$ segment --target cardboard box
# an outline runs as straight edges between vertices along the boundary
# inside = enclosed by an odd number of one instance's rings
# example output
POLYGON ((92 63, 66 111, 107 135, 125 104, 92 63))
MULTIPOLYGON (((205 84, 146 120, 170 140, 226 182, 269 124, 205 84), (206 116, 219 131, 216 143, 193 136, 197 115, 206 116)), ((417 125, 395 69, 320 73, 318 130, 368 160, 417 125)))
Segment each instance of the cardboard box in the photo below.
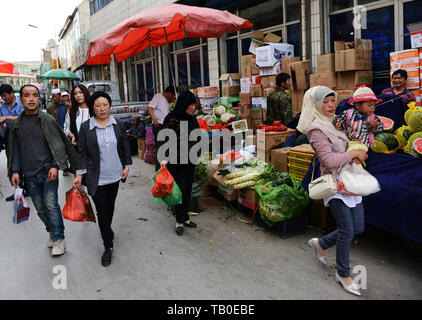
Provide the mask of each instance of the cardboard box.
POLYGON ((264 89, 267 88, 272 88, 276 87, 276 76, 263 76, 265 77, 261 77, 261 84, 264 89))
POLYGON ((263 109, 261 108, 251 108, 251 119, 254 120, 263 120, 263 109))
POLYGON ((335 72, 335 54, 326 54, 328 55, 323 55, 317 56, 317 73, 322 73, 335 72))
POLYGON ((262 149, 260 149, 257 147, 256 155, 257 159, 264 161, 266 163, 270 163, 271 161, 271 154, 268 150, 262 149))
POLYGON ((334 49, 335 53, 337 51, 345 50, 345 42, 343 41, 334 41, 334 49))
POLYGON ((281 65, 281 72, 286 73, 291 75, 290 66, 290 64, 294 62, 298 62, 302 60, 301 59, 300 57, 288 57, 286 58, 282 58, 281 65))
POLYGON ((337 92, 337 103, 339 103, 344 100, 352 98, 355 91, 356 90, 344 89, 339 89, 335 92, 337 92))
POLYGON ((267 99, 263 97, 252 97, 252 108, 261 108, 266 109, 267 107, 267 99))
POLYGON ((262 67, 272 67, 284 57, 294 57, 294 46, 290 44, 284 43, 268 42, 266 45, 260 46, 256 48, 256 62, 257 66, 262 67))
POLYGON ((222 96, 225 97, 238 97, 240 92, 240 86, 223 86, 222 89, 222 96))
POLYGON ((254 55, 243 55, 241 58, 241 64, 243 68, 243 66, 247 66, 251 67, 255 65, 256 63, 256 56, 254 55))
POLYGON ((248 116, 241 116, 239 115, 240 120, 246 120, 247 126, 248 129, 252 129, 252 121, 250 113, 248 116))
POLYGON ((281 147, 281 146, 290 135, 296 134, 296 130, 288 128, 288 130, 283 132, 266 132, 262 130, 257 130, 257 149, 265 150, 269 150, 281 147))
MULTIPOLYGON (((226 179, 224 176, 218 175, 218 170, 217 170, 212 177, 213 177, 218 184, 218 193, 222 195, 227 201, 233 201, 237 199, 237 190, 235 190, 230 186, 226 186, 225 181, 226 183, 226 179)), ((222 166, 218 166, 219 169, 225 167, 224 165, 222 166)))
MULTIPOLYGON (((406 69, 408 77, 406 83, 406 88, 409 89, 416 89, 420 88, 420 79, 421 77, 419 68, 414 68, 412 69, 406 69)), ((394 71, 392 70, 390 73, 390 83, 392 80, 392 75, 394 71)))
POLYGON ((354 46, 354 48, 358 49, 371 50, 373 49, 372 44, 372 40, 370 39, 355 39, 354 46))
POLYGON ((315 154, 315 153, 311 145, 309 144, 303 144, 291 148, 290 151, 303 152, 301 153, 311 154, 315 154))
POLYGON ((282 38, 270 32, 271 33, 266 34, 264 40, 265 43, 276 43, 280 42, 282 38))
POLYGON ((345 71, 345 50, 339 50, 335 51, 335 72, 341 72, 345 71))
POLYGON ((251 43, 248 51, 254 55, 256 54, 256 48, 264 44, 264 33, 261 31, 257 30, 253 30, 252 32, 251 30, 252 36, 251 43))
POLYGON ((299 90, 295 91, 292 91, 291 93, 292 105, 292 110, 294 115, 302 111, 303 100, 305 92, 305 90, 299 90))
POLYGON ((249 92, 240 92, 239 95, 240 100, 240 104, 246 105, 250 105, 251 103, 251 97, 249 92))
POLYGON ((276 171, 281 172, 288 172, 288 151, 292 148, 290 147, 284 147, 286 148, 274 149, 270 151, 271 155, 271 162, 273 165, 276 171))
POLYGON ((250 100, 249 98, 249 103, 245 104, 241 103, 240 102, 238 106, 239 108, 239 114, 238 112, 239 117, 250 117, 251 115, 251 107, 250 100))
POLYGON ((252 70, 250 66, 242 66, 241 69, 241 74, 242 78, 251 78, 252 74, 252 70))
MULTIPOLYGON (((422 106, 422 89, 411 89, 413 90, 409 90, 415 95, 416 101, 416 106, 422 106)), ((421 81, 422 79, 422 72, 421 74, 421 81)))
POLYGON ((251 85, 250 92, 250 96, 252 97, 263 96, 263 92, 262 87, 261 85, 251 85))
POLYGON ((218 97, 219 95, 219 88, 217 87, 207 86, 209 87, 201 87, 196 89, 198 98, 209 98, 218 97))
POLYGON ((290 65, 292 80, 292 84, 293 90, 306 90, 310 88, 310 74, 312 74, 312 64, 311 60, 303 60, 305 61, 295 62, 291 63, 290 65))
POLYGON ((144 154, 146 150, 146 138, 144 137, 138 139, 138 158, 142 159, 144 158, 144 154))
POLYGON ((337 74, 334 72, 328 72, 324 73, 312 74, 310 76, 310 87, 317 86, 325 86, 333 89, 337 87, 337 74))
POLYGON ((359 86, 361 85, 365 85, 369 87, 372 87, 372 71, 349 71, 345 72, 341 72, 337 74, 337 88, 342 89, 355 89, 359 86))
POLYGON ((250 78, 241 78, 240 81, 240 92, 243 93, 248 93, 250 92, 250 88, 252 83, 250 78))
POLYGON ((259 199, 258 195, 254 188, 250 187, 238 190, 238 202, 239 204, 252 210, 254 210, 258 207, 258 203, 259 199))
POLYGON ((272 88, 267 88, 263 89, 263 95, 265 98, 269 98, 268 97, 271 93, 275 91, 276 88, 274 87, 270 87, 272 88))
POLYGON ((405 50, 401 51, 393 52, 390 53, 390 67, 391 71, 394 71, 400 69, 411 69, 418 68, 420 67, 420 63, 419 50, 417 49, 408 49, 410 50, 405 50))
POLYGON ((350 50, 345 50, 345 71, 362 70, 372 70, 372 51, 370 50, 356 49, 348 49, 350 50))
MULTIPOLYGON (((263 124, 263 120, 261 119, 253 119, 252 117, 251 122, 251 128, 255 131, 256 131, 259 125, 262 124, 263 124)), ((257 144, 258 143, 254 144, 257 145, 257 144)))
POLYGON ((259 68, 259 73, 261 77, 266 76, 279 75, 277 74, 281 73, 281 64, 282 63, 278 62, 272 67, 263 67, 259 68))
POLYGON ((222 81, 222 86, 225 87, 236 86, 240 86, 240 84, 241 74, 237 73, 231 73, 227 74, 223 74, 221 75, 219 80, 222 81))

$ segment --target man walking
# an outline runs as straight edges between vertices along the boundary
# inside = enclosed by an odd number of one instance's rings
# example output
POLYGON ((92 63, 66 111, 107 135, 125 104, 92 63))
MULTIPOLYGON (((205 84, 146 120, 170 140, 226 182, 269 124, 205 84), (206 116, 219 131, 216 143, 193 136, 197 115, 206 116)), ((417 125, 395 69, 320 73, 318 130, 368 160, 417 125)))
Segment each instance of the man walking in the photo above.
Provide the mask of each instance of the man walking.
POLYGON ((138 139, 139 139, 145 136, 145 126, 141 122, 139 117, 132 117, 131 122, 132 120, 132 126, 128 131, 127 129, 127 134, 129 139, 132 153, 132 155, 137 155, 138 153, 138 139))
MULTIPOLYGON (((163 93, 155 94, 153 98, 150 102, 147 108, 147 111, 152 120, 153 124, 152 127, 154 135, 155 141, 155 145, 157 145, 157 136, 160 129, 166 116, 167 116, 170 111, 170 103, 173 103, 176 99, 176 94, 174 86, 171 85, 166 88, 163 93)), ((161 167, 156 158, 155 162, 156 170, 157 170, 161 167)))
MULTIPOLYGON (((1 106, 0 111, 0 125, 4 127, 2 129, 4 133, 3 140, 3 147, 6 152, 6 157, 8 154, 8 138, 9 132, 13 122, 24 110, 19 98, 14 95, 14 91, 12 86, 8 84, 2 84, 0 87, 0 95, 4 102, 1 106)), ((6 198, 6 201, 14 201, 14 193, 6 198)))
POLYGON ((291 85, 291 78, 289 74, 285 73, 279 73, 276 78, 276 83, 277 89, 270 94, 267 99, 267 112, 266 119, 265 123, 271 125, 277 120, 286 126, 293 118, 291 100, 290 96, 284 91, 290 89, 291 85))
MULTIPOLYGON (((67 103, 63 102, 61 93, 60 89, 53 89, 52 92, 53 101, 47 108, 47 113, 53 116, 59 124, 63 130, 64 126, 66 115, 71 106, 67 103)), ((64 168, 63 171, 63 176, 68 176, 68 168, 64 168)))
POLYGON ((38 108, 40 96, 38 88, 32 85, 24 85, 20 90, 20 99, 25 110, 14 122, 11 128, 9 138, 8 173, 11 182, 14 187, 18 187, 23 177, 24 182, 39 216, 45 225, 50 235, 47 247, 52 248, 52 256, 65 254, 64 229, 63 219, 58 201, 58 169, 63 169, 67 167, 69 162, 72 172, 76 167, 76 151, 55 119, 38 108))

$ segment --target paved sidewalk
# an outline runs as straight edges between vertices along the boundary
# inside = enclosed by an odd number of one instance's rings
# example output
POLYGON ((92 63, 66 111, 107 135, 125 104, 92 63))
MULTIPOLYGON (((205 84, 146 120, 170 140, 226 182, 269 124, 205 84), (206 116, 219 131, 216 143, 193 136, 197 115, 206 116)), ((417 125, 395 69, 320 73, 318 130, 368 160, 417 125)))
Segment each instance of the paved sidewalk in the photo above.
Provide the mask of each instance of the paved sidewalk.
MULTIPOLYGON (((285 240, 256 226, 250 226, 239 219, 247 220, 246 216, 224 209, 221 203, 211 197, 202 203, 208 208, 192 220, 199 224, 197 229, 186 229, 182 238, 174 234, 175 220, 163 205, 154 204, 151 195, 153 167, 136 157, 127 182, 120 185, 113 227, 115 234, 115 249, 112 265, 105 269, 100 262, 103 249, 98 225, 93 223, 78 223, 65 220, 67 254, 53 259, 47 246, 48 236, 31 203, 31 221, 18 225, 12 225, 13 202, 7 202, 3 199, 13 192, 5 176, 6 168, 5 154, 0 153, 0 190, 3 195, 0 199, 0 299, 240 299, 296 299, 422 299, 422 260, 420 255, 403 247, 403 243, 390 240, 373 233, 358 238, 359 242, 351 247, 351 266, 365 265, 368 277, 367 288, 362 298, 355 297, 345 292, 334 280, 335 248, 328 251, 327 256, 330 267, 324 268, 316 263, 312 250, 305 244, 309 238, 322 236, 319 231, 312 229, 307 232, 285 240), (53 282, 57 274, 53 273, 53 268, 58 265, 66 267, 67 290, 57 290, 53 288, 53 282)), ((60 172, 59 200, 62 207, 65 201, 64 194, 71 187, 72 175, 64 178, 60 172)))

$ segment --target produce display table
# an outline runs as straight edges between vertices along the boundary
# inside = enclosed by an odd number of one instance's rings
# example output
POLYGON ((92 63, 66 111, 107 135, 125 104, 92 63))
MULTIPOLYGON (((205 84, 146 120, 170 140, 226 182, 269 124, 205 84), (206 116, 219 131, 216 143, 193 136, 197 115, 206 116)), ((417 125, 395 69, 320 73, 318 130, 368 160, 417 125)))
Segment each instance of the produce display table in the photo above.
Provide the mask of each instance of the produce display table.
MULTIPOLYGON (((418 159, 404 153, 390 154, 381 154, 368 151, 367 171, 377 178, 381 188, 380 192, 363 198, 363 202, 365 210, 365 221, 369 224, 406 238, 422 243, 422 202, 421 198, 422 192, 422 159, 418 159)), ((380 95, 379 98, 389 102, 376 108, 375 114, 392 119, 395 123, 394 130, 405 124, 403 114, 407 107, 404 106, 401 99, 394 99, 398 96, 386 95, 380 95)), ((302 184, 306 190, 310 180, 312 170, 312 166, 303 180, 302 184)), ((349 108, 346 101, 342 101, 336 109, 336 113, 349 108)), ((317 168, 315 177, 319 176, 319 168, 317 168)))

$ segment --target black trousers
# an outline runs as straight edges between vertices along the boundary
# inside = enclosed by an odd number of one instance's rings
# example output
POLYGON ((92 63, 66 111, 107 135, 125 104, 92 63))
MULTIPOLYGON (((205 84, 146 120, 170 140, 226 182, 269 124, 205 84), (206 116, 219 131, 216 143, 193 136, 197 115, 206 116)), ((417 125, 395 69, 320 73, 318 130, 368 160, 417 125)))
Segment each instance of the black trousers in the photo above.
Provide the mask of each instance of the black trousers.
POLYGON ((128 137, 129 139, 131 150, 132 157, 133 156, 138 155, 138 139, 134 137, 128 137))
POLYGON ((191 165, 175 165, 177 166, 168 165, 168 169, 174 178, 179 187, 181 191, 183 196, 182 203, 174 207, 176 216, 177 223, 182 223, 190 219, 188 214, 189 206, 191 195, 192 186, 194 178, 194 172, 195 166, 191 165))
POLYGON ((102 186, 98 186, 95 194, 93 198, 97 212, 98 222, 103 242, 105 248, 113 248, 114 233, 111 227, 113 216, 114 215, 115 201, 117 196, 119 185, 119 180, 118 182, 102 186))
POLYGON ((155 168, 157 172, 160 168, 160 164, 158 160, 157 153, 158 153, 157 140, 158 133, 160 130, 162 126, 161 123, 158 128, 153 125, 152 126, 154 136, 155 146, 155 168))

